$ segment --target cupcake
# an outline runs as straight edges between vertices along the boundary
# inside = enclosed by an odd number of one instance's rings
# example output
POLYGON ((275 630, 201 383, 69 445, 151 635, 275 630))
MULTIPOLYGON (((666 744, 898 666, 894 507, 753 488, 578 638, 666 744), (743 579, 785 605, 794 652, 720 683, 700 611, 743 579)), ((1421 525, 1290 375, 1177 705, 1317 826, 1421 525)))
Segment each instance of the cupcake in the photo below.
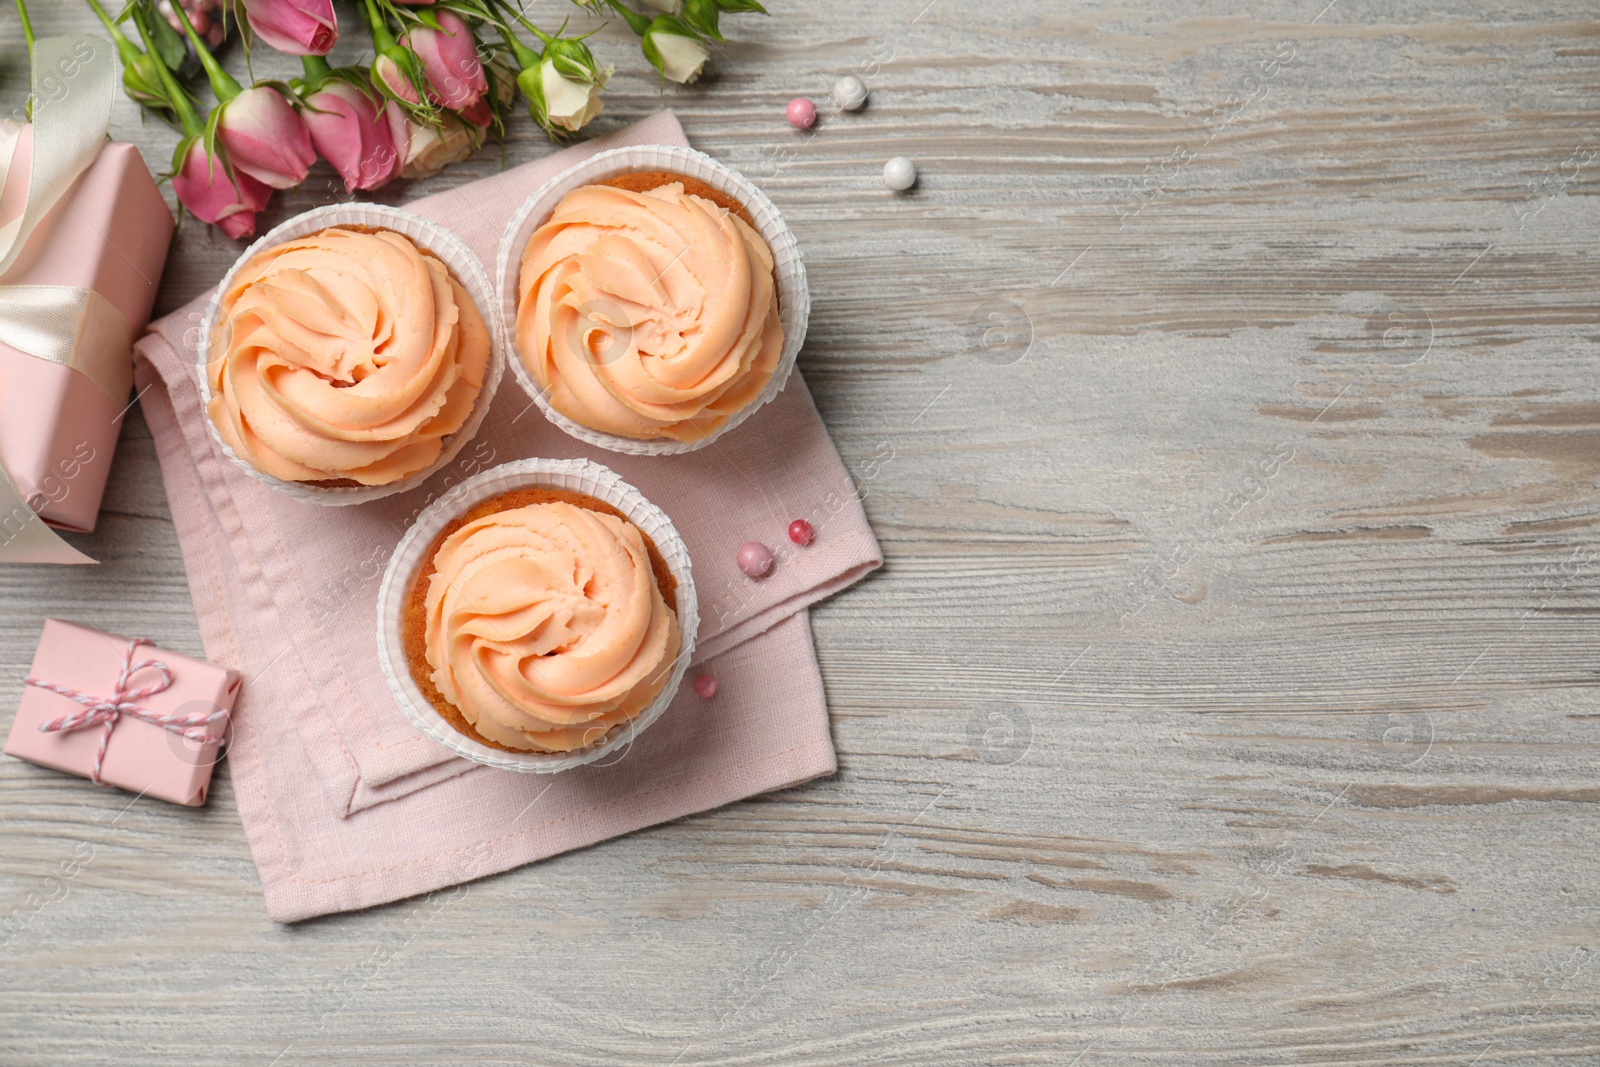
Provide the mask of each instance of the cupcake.
POLYGON ((546 206, 537 194, 510 231, 520 251, 502 248, 502 276, 516 255, 514 337, 523 379, 555 420, 576 425, 583 440, 624 451, 681 451, 708 441, 776 393, 792 365, 804 328, 805 298, 797 310, 783 307, 789 284, 804 296, 804 277, 791 238, 768 201, 739 176, 691 149, 619 149, 579 164, 575 171, 593 176, 580 184, 552 182, 560 197, 546 206), (640 158, 682 165, 658 169, 639 166, 640 158), (660 447, 628 448, 627 442, 657 443, 660 447), (534 224, 525 215, 537 206, 541 220, 534 224), (768 237, 782 241, 781 256, 768 237))
POLYGON ((505 490, 477 502, 448 522, 432 540, 403 603, 400 639, 412 682, 441 718, 460 735, 496 750, 521 753, 571 753, 600 746, 654 706, 677 670, 684 639, 675 605, 678 582, 652 539, 615 506, 588 494, 543 484, 505 490))
POLYGON ((208 417, 233 456, 269 478, 327 488, 389 486, 425 472, 446 458, 454 437, 472 422, 491 367, 491 330, 467 288, 440 257, 396 229, 333 225, 277 243, 253 254, 230 274, 218 296, 207 352, 208 417))

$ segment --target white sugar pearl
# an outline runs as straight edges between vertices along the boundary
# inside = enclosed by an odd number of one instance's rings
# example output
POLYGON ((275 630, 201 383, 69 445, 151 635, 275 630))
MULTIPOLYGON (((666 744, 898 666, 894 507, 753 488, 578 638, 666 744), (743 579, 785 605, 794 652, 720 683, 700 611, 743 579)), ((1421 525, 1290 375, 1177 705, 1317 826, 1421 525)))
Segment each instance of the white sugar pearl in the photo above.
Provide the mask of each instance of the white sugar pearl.
POLYGON ((860 79, 852 75, 846 75, 837 81, 832 92, 833 100, 840 109, 847 111, 856 111, 865 105, 868 95, 866 87, 860 79))
POLYGON ((912 161, 905 157, 894 157, 885 164, 883 175, 885 184, 890 190, 898 192, 910 189, 917 182, 917 171, 912 161))

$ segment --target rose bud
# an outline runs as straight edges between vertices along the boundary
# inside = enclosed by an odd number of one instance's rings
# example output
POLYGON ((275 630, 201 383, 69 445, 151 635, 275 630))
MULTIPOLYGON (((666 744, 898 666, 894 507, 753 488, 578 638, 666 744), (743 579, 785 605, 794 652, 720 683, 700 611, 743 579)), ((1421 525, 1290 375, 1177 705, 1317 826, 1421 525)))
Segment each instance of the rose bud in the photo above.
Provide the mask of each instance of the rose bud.
POLYGON ((174 111, 174 107, 162 78, 156 59, 143 51, 128 38, 97 2, 90 5, 93 12, 99 18, 118 52, 122 67, 121 81, 127 95, 142 107, 158 110, 174 111))
POLYGON ((648 61, 667 79, 682 84, 695 81, 710 55, 696 32, 683 19, 671 14, 663 14, 653 19, 616 0, 606 0, 610 9, 623 18, 636 35, 641 38, 641 48, 648 61))
POLYGON ((681 84, 691 83, 698 78, 709 56, 709 52, 694 31, 679 18, 663 14, 652 21, 643 36, 642 49, 647 60, 668 80, 681 84))
MULTIPOLYGON (((481 134, 451 113, 441 114, 436 125, 404 120, 405 140, 401 176, 407 179, 425 178, 436 174, 447 165, 465 158, 481 145, 481 134)), ((397 136, 396 141, 397 149, 401 143, 397 136)))
POLYGON ((171 107, 154 66, 154 61, 149 55, 141 53, 133 61, 123 64, 122 83, 128 96, 144 107, 170 110, 171 107))
POLYGON ((218 138, 227 150, 231 164, 238 171, 274 188, 289 188, 302 182, 316 157, 308 127, 294 109, 274 88, 257 86, 242 91, 222 105, 217 131, 218 138))
POLYGON ((343 178, 348 191, 377 189, 399 174, 401 161, 385 111, 385 103, 376 91, 365 91, 340 78, 329 78, 306 98, 302 117, 308 128, 314 148, 343 178))
POLYGON ((580 39, 553 38, 545 41, 544 55, 517 77, 517 84, 530 102, 530 115, 537 124, 550 133, 576 132, 602 112, 603 104, 599 96, 612 71, 598 65, 589 49, 580 39))
POLYGON ((203 137, 196 136, 181 143, 175 158, 175 172, 171 182, 175 193, 187 209, 204 222, 214 223, 234 240, 254 235, 256 213, 266 206, 273 189, 243 173, 230 171, 219 155, 207 155, 203 137))
POLYGON ((292 55, 326 55, 338 39, 337 17, 331 0, 244 0, 243 4, 248 25, 254 33, 274 49, 292 55))
POLYGON ((478 53, 478 43, 467 23, 452 11, 440 10, 436 16, 440 29, 436 30, 425 25, 413 26, 402 42, 411 48, 420 62, 430 88, 430 99, 438 105, 452 109, 466 108, 481 98, 489 89, 478 53))
POLYGON ((370 69, 371 83, 386 96, 404 106, 414 107, 421 104, 421 97, 416 84, 421 80, 421 69, 416 57, 409 49, 396 45, 380 53, 374 61, 370 69))

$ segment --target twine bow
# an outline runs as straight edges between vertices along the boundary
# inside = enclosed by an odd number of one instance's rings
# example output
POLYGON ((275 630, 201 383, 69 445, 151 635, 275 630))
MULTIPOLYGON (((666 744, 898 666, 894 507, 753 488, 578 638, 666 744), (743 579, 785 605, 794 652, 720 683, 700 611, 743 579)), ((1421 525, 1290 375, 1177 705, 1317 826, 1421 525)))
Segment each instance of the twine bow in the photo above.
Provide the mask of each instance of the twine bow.
POLYGON ((25 678, 25 684, 53 691, 84 705, 84 709, 39 725, 40 732, 67 732, 102 724, 104 728, 93 765, 91 781, 102 785, 101 774, 109 740, 120 717, 126 715, 160 727, 201 744, 217 742, 220 738, 207 735, 205 726, 229 716, 229 709, 221 708, 208 713, 196 713, 184 716, 161 714, 141 706, 137 702, 164 691, 173 684, 173 674, 163 661, 150 659, 134 664, 135 651, 140 644, 155 646, 149 639, 128 640, 122 668, 115 689, 109 698, 97 696, 31 677, 25 678), (128 688, 132 676, 143 669, 159 671, 160 681, 135 689, 128 688))

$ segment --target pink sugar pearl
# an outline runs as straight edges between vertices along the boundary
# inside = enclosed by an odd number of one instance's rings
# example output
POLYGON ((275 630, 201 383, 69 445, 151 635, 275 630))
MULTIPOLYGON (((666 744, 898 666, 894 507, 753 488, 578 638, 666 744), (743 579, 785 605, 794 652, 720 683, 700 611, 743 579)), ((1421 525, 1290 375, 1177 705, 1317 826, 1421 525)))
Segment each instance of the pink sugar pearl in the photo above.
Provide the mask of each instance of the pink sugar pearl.
POLYGON ((788 122, 796 129, 809 129, 815 122, 817 115, 817 110, 813 101, 804 97, 797 97, 788 104, 786 113, 788 122))
POLYGON ((814 536, 813 527, 806 520, 796 519, 788 526, 788 537, 794 543, 801 546, 809 545, 814 536))
POLYGON ((718 692, 718 682, 712 674, 701 674, 696 677, 693 684, 696 694, 703 699, 712 699, 718 692))
POLYGON ((774 561, 773 554, 766 545, 756 542, 745 543, 738 551, 737 558, 738 565, 743 572, 753 578, 762 578, 770 572, 774 561))

